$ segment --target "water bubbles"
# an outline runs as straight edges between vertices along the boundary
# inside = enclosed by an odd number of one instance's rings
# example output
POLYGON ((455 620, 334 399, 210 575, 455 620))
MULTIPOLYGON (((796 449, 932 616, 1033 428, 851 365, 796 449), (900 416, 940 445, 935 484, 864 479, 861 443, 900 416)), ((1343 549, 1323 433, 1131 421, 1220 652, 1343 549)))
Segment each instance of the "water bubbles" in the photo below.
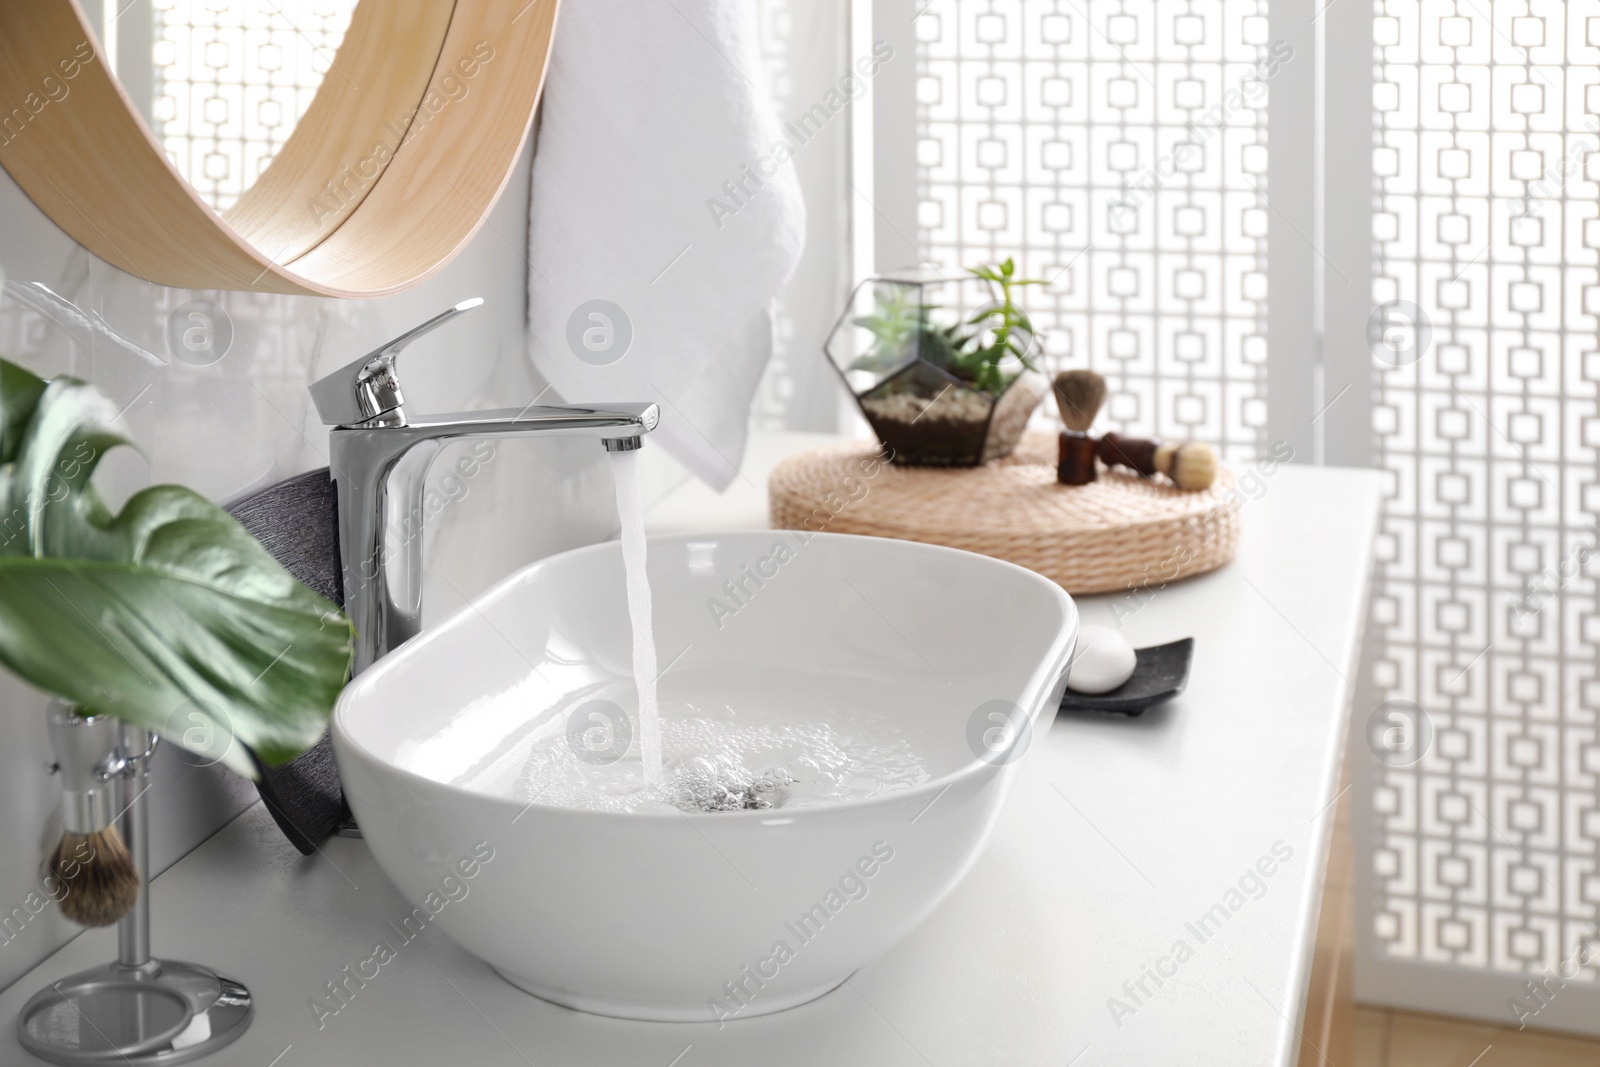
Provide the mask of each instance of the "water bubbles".
POLYGON ((670 802, 681 811, 690 812, 763 810, 782 805, 788 795, 788 788, 799 781, 781 767, 774 767, 753 775, 743 768, 720 765, 702 757, 696 757, 689 765, 668 773, 670 802))
POLYGON ((692 813, 746 811, 815 806, 911 788, 931 778, 923 759, 904 738, 882 723, 851 721, 838 727, 826 721, 801 721, 756 709, 680 704, 662 708, 663 782, 647 786, 636 744, 614 762, 600 764, 579 758, 561 736, 534 744, 512 787, 512 799, 544 805, 613 812, 682 811, 692 813))

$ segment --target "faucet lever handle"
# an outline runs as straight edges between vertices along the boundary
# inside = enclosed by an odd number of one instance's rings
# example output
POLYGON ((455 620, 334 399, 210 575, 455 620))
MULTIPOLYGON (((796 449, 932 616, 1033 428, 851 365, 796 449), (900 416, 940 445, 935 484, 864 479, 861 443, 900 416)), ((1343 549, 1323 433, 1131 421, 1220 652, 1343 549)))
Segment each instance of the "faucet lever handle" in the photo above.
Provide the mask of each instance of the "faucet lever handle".
POLYGON ((411 342, 460 315, 483 304, 483 299, 475 297, 464 301, 393 339, 376 349, 320 379, 309 388, 322 423, 334 426, 357 425, 400 408, 404 401, 395 367, 397 357, 411 342))

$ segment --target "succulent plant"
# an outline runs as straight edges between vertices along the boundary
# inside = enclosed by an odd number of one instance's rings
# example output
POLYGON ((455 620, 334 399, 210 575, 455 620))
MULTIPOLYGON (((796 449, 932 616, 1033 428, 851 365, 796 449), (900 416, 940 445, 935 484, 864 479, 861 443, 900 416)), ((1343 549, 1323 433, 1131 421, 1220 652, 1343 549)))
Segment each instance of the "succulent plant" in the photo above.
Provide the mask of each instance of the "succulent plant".
POLYGON ((912 287, 881 286, 876 291, 874 312, 853 318, 852 323, 869 331, 874 339, 870 349, 851 363, 849 369, 881 373, 890 371, 917 357, 997 398, 1015 376, 1004 371, 1001 364, 1013 356, 1029 369, 1036 369, 1029 355, 1036 333, 1028 316, 1016 304, 1016 289, 1045 283, 1039 279, 1017 278, 1012 257, 1002 262, 969 269, 970 274, 987 282, 995 300, 959 324, 941 326, 932 320, 938 306, 921 303, 912 287))

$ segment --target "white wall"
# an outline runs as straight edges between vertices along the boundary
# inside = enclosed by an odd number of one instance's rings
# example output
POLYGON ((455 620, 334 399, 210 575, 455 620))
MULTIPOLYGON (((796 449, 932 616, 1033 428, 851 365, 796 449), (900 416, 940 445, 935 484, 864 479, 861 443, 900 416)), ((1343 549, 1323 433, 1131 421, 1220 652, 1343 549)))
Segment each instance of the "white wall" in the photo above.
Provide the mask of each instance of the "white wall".
MULTIPOLYGON (((176 290, 147 283, 97 261, 64 234, 0 170, 0 265, 11 280, 41 282, 155 352, 164 353, 167 314, 189 299, 212 299, 231 316, 236 338, 225 358, 201 368, 174 359, 167 367, 154 367, 109 344, 84 352, 52 324, 12 301, 0 302, 0 355, 46 377, 64 373, 88 379, 127 409, 120 428, 141 445, 146 457, 116 453, 103 464, 102 488, 115 503, 151 482, 179 482, 222 502, 325 462, 326 436, 305 390, 310 381, 462 298, 483 295, 487 306, 412 346, 401 360, 409 407, 417 411, 444 411, 525 403, 542 389, 525 357, 526 242, 529 151, 485 228, 441 274, 406 294, 372 302, 176 290)), ((553 551, 610 537, 616 526, 611 481, 600 449, 591 441, 498 443, 495 456, 428 528, 427 616, 435 620, 516 567, 553 551)), ((59 833, 59 788, 45 770, 51 759, 42 716, 46 698, 0 670, 0 919, 39 887, 42 857, 59 833)), ((159 760, 151 793, 153 868, 162 870, 251 803, 253 787, 218 770, 188 767, 167 754, 159 760)), ((0 934, 0 987, 10 983, 78 931, 50 906, 16 935, 0 934)), ((452 464, 447 450, 435 470, 452 464)))

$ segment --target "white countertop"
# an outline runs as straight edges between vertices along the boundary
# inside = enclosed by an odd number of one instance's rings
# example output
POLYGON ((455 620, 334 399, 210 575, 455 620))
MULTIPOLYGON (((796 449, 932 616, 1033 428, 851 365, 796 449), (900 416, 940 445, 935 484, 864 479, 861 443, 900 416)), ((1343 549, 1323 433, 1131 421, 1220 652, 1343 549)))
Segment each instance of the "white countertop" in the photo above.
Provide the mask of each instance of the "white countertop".
MULTIPOLYGON (((431 927, 321 1028, 307 1002, 388 934, 385 923, 411 910, 357 839, 333 839, 309 859, 293 852, 258 804, 152 883, 153 941, 157 955, 203 963, 244 982, 256 996, 257 1014, 249 1033, 205 1062, 222 1067, 299 1067, 318 1064, 641 1067, 1016 1064, 1221 1067, 1293 1064, 1353 676, 1379 500, 1379 475, 1369 471, 1281 467, 1243 510, 1244 544, 1238 561, 1216 572, 1156 591, 1146 604, 1111 596, 1079 599, 1086 622, 1112 622, 1114 607, 1136 646, 1195 636, 1195 664, 1186 694, 1139 719, 1062 717, 1034 744, 990 847, 963 884, 917 933, 826 998, 782 1014, 725 1025, 631 1023, 570 1012, 521 993, 431 927), (1220 903, 1204 939, 1192 926, 1220 903), (1247 876, 1265 856, 1270 877, 1247 876), (1166 972, 1158 987, 1145 965, 1166 972)), ((654 531, 764 527, 764 477, 778 456, 815 439, 789 434, 755 441, 745 472, 723 498, 690 485, 651 510, 654 531)), ((48 981, 115 956, 114 931, 87 931, 0 995, 8 1031, 25 999, 48 981)), ((35 1063, 6 1034, 0 1064, 35 1063)), ((571 921, 604 923, 575 900, 571 921)))

